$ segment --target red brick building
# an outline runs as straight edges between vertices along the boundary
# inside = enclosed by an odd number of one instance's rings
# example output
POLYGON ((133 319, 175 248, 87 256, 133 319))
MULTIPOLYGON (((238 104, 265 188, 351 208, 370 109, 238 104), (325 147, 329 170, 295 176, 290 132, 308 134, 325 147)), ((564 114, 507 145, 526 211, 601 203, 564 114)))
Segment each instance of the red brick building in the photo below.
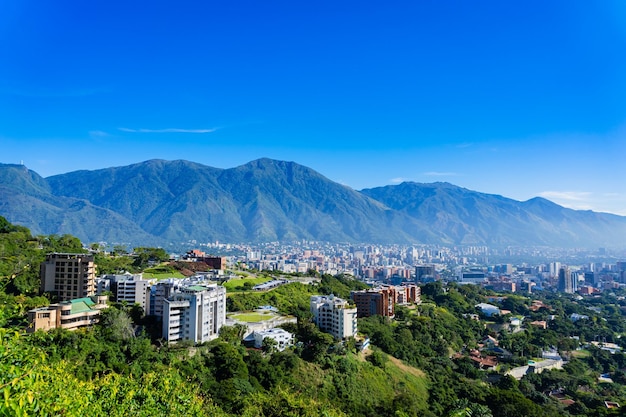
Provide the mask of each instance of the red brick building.
POLYGON ((395 314, 395 304, 403 304, 416 303, 420 302, 420 289, 417 285, 411 284, 399 286, 384 285, 376 288, 360 291, 352 291, 351 298, 357 306, 357 317, 368 317, 374 315, 380 315, 392 318, 395 314))

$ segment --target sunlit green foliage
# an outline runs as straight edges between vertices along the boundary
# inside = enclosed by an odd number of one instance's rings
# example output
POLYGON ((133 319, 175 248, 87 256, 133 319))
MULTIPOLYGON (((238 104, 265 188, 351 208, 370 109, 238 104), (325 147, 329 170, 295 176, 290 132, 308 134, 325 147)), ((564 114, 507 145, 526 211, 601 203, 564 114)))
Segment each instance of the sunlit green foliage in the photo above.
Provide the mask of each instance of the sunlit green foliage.
POLYGON ((260 306, 265 305, 270 305, 276 307, 282 312, 288 314, 296 314, 303 311, 309 311, 310 301, 310 295, 319 294, 317 286, 298 283, 288 283, 268 292, 254 292, 242 294, 234 293, 229 295, 227 299, 227 311, 248 311, 256 309, 260 306))
POLYGON ((256 309, 260 306, 265 305, 270 305, 275 307, 284 313, 299 316, 306 316, 310 309, 310 296, 321 294, 334 294, 345 299, 349 299, 351 291, 368 288, 367 285, 350 277, 340 276, 335 277, 327 274, 322 276, 320 285, 314 284, 291 283, 283 285, 267 292, 254 292, 243 294, 230 294, 227 301, 227 307, 228 311, 248 311, 256 309))
MULTIPOLYGON (((188 343, 173 345, 150 339, 143 330, 157 324, 141 316, 141 308, 120 304, 103 312, 100 323, 93 328, 71 332, 60 330, 25 335, 14 331, 24 329, 27 310, 50 303, 46 297, 37 296, 40 263, 48 252, 82 252, 82 244, 70 235, 32 237, 27 229, 0 220, 0 416, 129 416, 291 416, 456 416, 491 417, 621 415, 605 407, 604 400, 626 403, 626 355, 587 345, 584 351, 575 351, 580 342, 612 342, 626 346, 621 337, 626 330, 621 293, 582 300, 556 294, 535 294, 553 309, 530 312, 527 298, 512 295, 500 301, 500 306, 535 321, 550 318, 548 329, 529 327, 513 334, 504 327, 498 334, 461 314, 475 312, 474 305, 485 300, 490 293, 475 286, 428 284, 422 288, 424 303, 410 308, 398 307, 394 320, 377 316, 358 320, 360 332, 370 336, 374 347, 368 357, 356 353, 354 341, 340 344, 309 321, 309 301, 312 294, 334 294, 348 299, 350 291, 365 288, 363 284, 348 277, 323 275, 319 284, 292 283, 264 293, 230 294, 227 307, 232 310, 252 310, 267 303, 298 317, 298 323, 284 326, 296 335, 297 346, 279 353, 268 342, 262 351, 244 349, 240 340, 245 331, 241 326, 223 327, 218 340, 195 347, 188 343), (519 381, 506 377, 489 384, 486 374, 465 357, 451 359, 452 353, 475 347, 488 333, 499 337, 500 345, 514 354, 505 367, 510 367, 539 355, 542 349, 554 346, 571 359, 564 369, 528 375, 519 381), (575 402, 566 408, 548 394, 558 392, 575 402), (608 372, 615 383, 602 382, 597 377, 608 372), (590 317, 574 322, 569 319, 573 312, 590 317)), ((117 256, 95 255, 107 272, 135 271, 154 260, 162 260, 165 251, 140 247, 141 261, 118 252, 117 256)))

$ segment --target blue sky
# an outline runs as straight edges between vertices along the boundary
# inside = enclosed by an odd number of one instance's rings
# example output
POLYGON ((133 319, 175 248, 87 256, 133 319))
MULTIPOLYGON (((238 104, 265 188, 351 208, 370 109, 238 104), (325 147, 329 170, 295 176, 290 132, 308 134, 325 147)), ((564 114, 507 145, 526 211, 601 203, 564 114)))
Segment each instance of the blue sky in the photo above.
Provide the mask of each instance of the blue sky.
POLYGON ((331 179, 358 189, 393 184, 406 180, 421 182, 445 181, 481 192, 493 193, 520 200, 543 196, 568 207, 626 214, 626 4, 622 1, 478 1, 393 1, 389 2, 347 1, 194 1, 54 1, 4 0, 0 22, 0 163, 23 163, 44 177, 75 170, 120 166, 151 159, 184 159, 226 169, 262 157, 294 161, 310 167, 331 179))

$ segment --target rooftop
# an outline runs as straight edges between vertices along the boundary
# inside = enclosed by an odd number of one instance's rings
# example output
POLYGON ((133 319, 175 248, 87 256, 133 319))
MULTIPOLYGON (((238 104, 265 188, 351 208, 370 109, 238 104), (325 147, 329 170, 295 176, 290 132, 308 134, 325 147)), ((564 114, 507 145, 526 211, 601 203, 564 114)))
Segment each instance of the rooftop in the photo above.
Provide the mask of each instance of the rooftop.
POLYGON ((83 298, 75 299, 59 303, 62 305, 66 305, 71 304, 71 314, 76 314, 86 312, 94 309, 94 307, 96 304, 91 298, 87 297, 83 298))

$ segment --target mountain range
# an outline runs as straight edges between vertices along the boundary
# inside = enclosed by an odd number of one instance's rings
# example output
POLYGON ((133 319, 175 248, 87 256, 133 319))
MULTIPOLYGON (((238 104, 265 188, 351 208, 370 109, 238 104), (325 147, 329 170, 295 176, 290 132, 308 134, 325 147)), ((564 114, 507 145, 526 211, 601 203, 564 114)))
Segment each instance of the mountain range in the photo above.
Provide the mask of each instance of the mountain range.
POLYGON ((332 181, 311 169, 296 163, 263 158, 231 169, 219 169, 188 161, 151 160, 127 166, 87 171, 77 171, 45 178, 21 165, 0 164, 0 214, 11 222, 29 227, 34 234, 73 234, 85 242, 129 243, 135 245, 161 245, 186 242, 190 240, 240 242, 311 240, 338 242, 397 243, 416 243, 454 245, 588 247, 611 246, 623 247, 626 234, 626 217, 603 213, 567 209, 542 198, 535 198, 522 202, 500 196, 481 193, 446 183, 423 184, 410 182, 358 191, 332 181))

